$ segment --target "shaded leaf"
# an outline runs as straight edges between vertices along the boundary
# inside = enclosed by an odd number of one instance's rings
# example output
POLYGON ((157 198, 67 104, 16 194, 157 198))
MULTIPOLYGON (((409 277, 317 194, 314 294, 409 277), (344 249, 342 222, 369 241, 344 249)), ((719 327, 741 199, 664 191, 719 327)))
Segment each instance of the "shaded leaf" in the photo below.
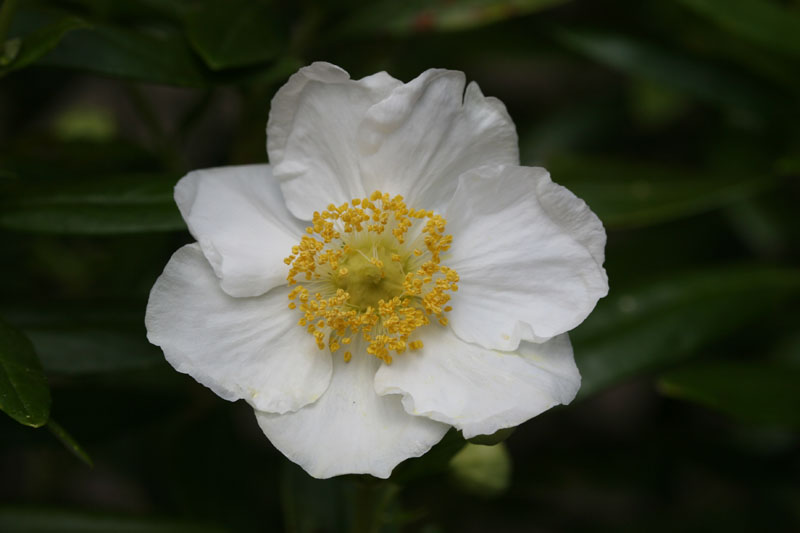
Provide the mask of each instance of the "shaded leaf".
POLYGON ((68 32, 81 28, 85 28, 89 25, 77 17, 63 16, 38 28, 26 34, 18 36, 13 40, 17 41, 18 49, 16 54, 7 61, 0 61, 0 77, 9 73, 27 66, 33 63, 55 47, 68 32))
POLYGON ((670 277, 623 293, 614 294, 612 281, 612 296, 605 299, 582 325, 571 333, 577 363, 583 377, 580 396, 585 397, 632 377, 664 368, 691 357, 710 342, 726 337, 789 299, 800 297, 800 271, 791 269, 747 268, 731 268, 670 277))
POLYGON ((29 340, 19 331, 0 320, 0 409, 22 424, 34 427, 39 427, 47 423, 50 414, 51 396, 40 364, 29 340))
POLYGON ((49 374, 73 376, 122 372, 152 368, 165 363, 159 349, 148 342, 143 322, 144 304, 139 307, 121 307, 95 302, 89 305, 52 305, 45 308, 3 308, 4 315, 17 327, 24 331, 34 346, 42 364, 49 374))
POLYGON ((227 530, 206 524, 162 519, 143 518, 135 516, 114 515, 103 513, 59 510, 54 509, 4 506, 0 508, 0 530, 21 533, 77 533, 106 533, 110 532, 125 533, 217 533, 227 530))
POLYGON ((562 4, 569 0, 471 0, 456 2, 441 0, 433 2, 418 0, 403 2, 385 0, 368 7, 355 14, 345 28, 346 32, 373 33, 388 33, 398 35, 429 31, 452 31, 463 30, 487 25, 514 17, 528 14, 562 4))
POLYGON ((267 2, 248 0, 212 0, 200 4, 196 9, 189 12, 186 17, 186 31, 191 44, 209 66, 215 70, 249 65, 270 60, 277 56, 282 42, 282 28, 276 19, 274 7, 267 2))
POLYGON ((753 362, 727 361, 708 361, 690 364, 671 371, 661 376, 658 382, 659 390, 667 396, 691 401, 751 423, 800 428, 800 369, 753 362))
POLYGON ((129 175, 106 178, 62 183, 39 183, 17 187, 0 203, 0 227, 24 231, 58 234, 87 234, 100 235, 181 230, 185 228, 172 196, 175 177, 162 175, 129 175))
POLYGON ((470 444, 488 446, 493 446, 502 443, 512 435, 516 429, 516 427, 498 429, 495 433, 488 435, 478 435, 466 441, 470 444))
POLYGON ((429 451, 421 457, 408 459, 396 467, 390 478, 393 482, 404 484, 421 480, 429 476, 438 474, 446 471, 450 461, 467 443, 460 432, 455 429, 451 428, 440 441, 429 451))
POLYGON ((59 424, 52 419, 47 422, 47 427, 50 431, 70 452, 87 465, 91 467, 93 466, 93 462, 88 454, 68 432, 59 424))
POLYGON ((524 166, 545 166, 549 168, 549 162, 553 156, 569 152, 582 145, 605 136, 609 130, 618 128, 624 102, 617 99, 602 98, 571 105, 565 109, 559 109, 539 120, 527 131, 521 131, 519 143, 521 161, 524 166))
POLYGON ((567 187, 584 200, 609 228, 628 227, 640 227, 693 215, 729 204, 755 194, 775 185, 777 181, 769 176, 749 175, 738 176, 727 174, 722 176, 692 172, 686 170, 619 160, 573 156, 555 157, 546 163, 555 181, 567 187))
POLYGON ((99 74, 163 84, 194 87, 205 85, 207 80, 201 65, 194 56, 182 35, 172 30, 162 29, 146 32, 142 30, 135 31, 104 25, 94 25, 88 28, 72 31, 64 37, 56 48, 39 60, 37 64, 84 70, 99 74))
POLYGON ((679 0, 685 5, 731 32, 754 43, 776 51, 800 56, 800 13, 767 0, 679 0))
POLYGON ((556 33, 556 39, 567 47, 609 67, 682 91, 710 103, 732 108, 743 108, 762 113, 770 113, 778 110, 781 102, 786 102, 787 98, 779 92, 767 89, 734 72, 697 58, 621 35, 584 30, 563 30, 556 33))

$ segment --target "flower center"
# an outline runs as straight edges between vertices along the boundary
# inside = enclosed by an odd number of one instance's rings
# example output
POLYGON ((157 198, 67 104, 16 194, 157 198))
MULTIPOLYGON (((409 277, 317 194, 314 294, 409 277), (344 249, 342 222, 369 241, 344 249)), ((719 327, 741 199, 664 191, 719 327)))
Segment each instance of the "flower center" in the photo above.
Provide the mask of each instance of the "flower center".
MULTIPOLYGON (((408 349, 414 350, 422 347, 422 341, 409 339, 415 330, 436 320, 444 326, 448 322, 443 313, 449 312, 450 291, 457 291, 459 278, 453 269, 440 264, 440 254, 448 250, 453 238, 444 233, 446 221, 431 211, 408 209, 401 197, 375 191, 369 198, 358 198, 338 206, 331 203, 323 213, 315 212, 307 233, 284 261, 289 266, 288 285, 294 286, 289 295, 291 309, 299 309, 303 314, 298 323, 314 336, 320 349, 327 347, 334 353, 358 335, 367 343, 367 352, 389 364, 392 360, 391 352, 399 354, 408 349)), ((344 360, 349 361, 352 353, 346 350, 344 360)))

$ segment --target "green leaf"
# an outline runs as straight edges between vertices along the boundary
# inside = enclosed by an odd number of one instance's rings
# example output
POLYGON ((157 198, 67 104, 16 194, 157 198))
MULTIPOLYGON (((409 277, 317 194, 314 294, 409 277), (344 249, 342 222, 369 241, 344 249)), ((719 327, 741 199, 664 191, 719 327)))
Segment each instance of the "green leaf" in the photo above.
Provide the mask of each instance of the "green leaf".
POLYGON ((416 0, 403 2, 392 0, 385 0, 368 7, 355 14, 345 26, 344 31, 348 33, 386 33, 401 35, 430 31, 458 31, 487 25, 514 17, 530 14, 565 3, 569 0, 469 0, 457 2, 416 0))
POLYGON ((72 453, 80 460, 90 467, 93 467, 93 462, 88 454, 78 443, 61 425, 57 423, 52 418, 47 422, 47 427, 54 436, 72 453))
POLYGON ((99 74, 141 81, 180 86, 197 87, 206 85, 206 76, 202 66, 194 56, 182 35, 173 30, 165 28, 149 31, 142 29, 135 31, 100 24, 67 33, 57 47, 37 62, 42 65, 84 70, 99 74))
POLYGON ((478 435, 468 440, 467 443, 476 445, 491 446, 496 445, 503 442, 513 434, 517 427, 507 428, 501 429, 490 435, 478 435))
POLYGON ((13 531, 17 533, 106 533, 110 532, 121 533, 220 533, 227 530, 206 524, 163 519, 144 518, 135 516, 116 515, 105 513, 59 510, 48 508, 38 508, 5 506, 0 508, 0 531, 13 531))
POLYGON ((211 0, 200 4, 186 15, 186 31, 191 44, 204 60, 208 66, 215 70, 245 66, 263 62, 273 59, 278 55, 282 40, 282 27, 277 20, 274 7, 269 2, 248 0, 211 0))
POLYGON ((751 423, 775 426, 800 427, 800 369, 753 362, 727 361, 709 361, 689 364, 662 375, 658 381, 659 389, 665 395, 694 402, 751 423))
POLYGON ((34 63, 57 45, 66 34, 74 30, 87 27, 87 23, 76 17, 68 16, 63 16, 24 35, 16 37, 19 49, 15 55, 7 61, 0 61, 0 77, 34 63))
POLYGON ((771 50, 800 56, 800 14, 796 11, 767 0, 680 0, 683 4, 734 34, 771 50))
POLYGON ((0 204, 0 227, 23 231, 57 234, 76 234, 103 235, 183 230, 185 226, 174 203, 172 192, 175 181, 173 176, 147 174, 121 176, 99 179, 54 183, 50 181, 21 186, 11 191, 0 204))
POLYGON ((555 36, 563 45, 600 63, 622 71, 629 75, 643 78, 686 93, 713 104, 735 109, 742 108, 761 113, 773 113, 781 109, 781 104, 790 101, 788 96, 765 88, 734 72, 697 58, 621 35, 583 30, 560 30, 555 36))
POLYGON ((450 461, 467 443, 460 432, 454 429, 450 429, 441 440, 428 452, 421 457, 408 459, 396 467, 391 476, 391 480, 402 485, 423 479, 427 477, 445 472, 449 465, 450 461))
POLYGON ((50 414, 51 398, 49 389, 39 361, 29 340, 19 331, 0 320, 0 409, 22 424, 34 427, 39 427, 47 423, 50 414))
POLYGON ((583 376, 580 396, 585 397, 633 377, 665 368, 693 356, 703 347, 714 341, 725 338, 790 299, 800 297, 800 270, 740 267, 686 274, 648 283, 632 290, 614 293, 612 280, 612 295, 602 301, 585 322, 571 333, 577 364, 583 376))
POLYGON ((641 227, 694 215, 727 205, 761 192, 776 185, 777 180, 769 176, 749 175, 719 175, 690 172, 683 169, 603 158, 589 158, 581 156, 554 157, 546 163, 556 183, 564 185, 585 201, 598 215, 607 228, 641 227))
POLYGON ((52 375, 77 376, 123 372, 153 368, 165 364, 161 351, 147 341, 143 323, 144 305, 129 307, 93 302, 85 305, 51 305, 44 309, 40 307, 22 308, 18 306, 2 308, 3 313, 12 324, 22 330, 31 341, 44 368, 52 375))

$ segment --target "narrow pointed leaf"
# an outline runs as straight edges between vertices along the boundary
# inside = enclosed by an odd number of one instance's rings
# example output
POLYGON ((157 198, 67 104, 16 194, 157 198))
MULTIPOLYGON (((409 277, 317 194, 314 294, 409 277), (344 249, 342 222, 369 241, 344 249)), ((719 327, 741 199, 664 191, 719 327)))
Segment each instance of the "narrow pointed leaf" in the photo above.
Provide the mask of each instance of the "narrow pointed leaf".
POLYGON ((577 363, 583 378, 579 397, 585 397, 628 379, 660 370, 690 358, 710 343, 727 337, 751 322, 761 319, 765 313, 800 296, 800 271, 792 269, 750 268, 732 268, 674 276, 623 292, 618 291, 602 301, 587 321, 571 333, 577 363))
POLYGON ((162 175, 129 175, 97 179, 54 183, 40 183, 18 187, 8 193, 0 203, 0 226, 9 229, 42 233, 104 235, 182 230, 185 226, 173 201, 172 192, 175 181, 174 177, 162 175))
POLYGON ((54 436, 74 455, 80 460, 90 467, 92 467, 93 463, 89 455, 71 435, 59 424, 52 419, 47 422, 47 427, 54 436))
POLYGON ((768 0, 679 0, 683 4, 709 19, 720 26, 742 38, 775 51, 800 56, 800 12, 768 0))
POLYGON ((548 169, 556 182, 565 185, 588 203, 608 228, 641 227, 686 217, 714 209, 756 194, 774 186, 778 181, 768 175, 720 175, 634 162, 600 158, 590 158, 574 156, 552 158, 547 164, 548 169))
POLYGON ((586 30, 563 30, 556 33, 556 39, 565 46, 599 63, 621 71, 631 76, 643 78, 683 92, 710 103, 733 109, 745 109, 759 113, 768 114, 777 112, 783 103, 791 102, 790 97, 770 88, 764 87, 737 73, 700 58, 635 39, 627 36, 586 30))
POLYGON ((753 362, 729 361, 720 360, 692 363, 666 373, 658 381, 660 391, 667 396, 690 401, 750 423, 799 428, 800 421, 800 369, 753 362))
POLYGON ((430 31, 455 31, 484 26, 510 18, 524 15, 547 9, 567 2, 569 0, 470 0, 458 2, 437 1, 433 2, 416 0, 407 2, 398 2, 390 0, 372 4, 355 14, 345 27, 345 32, 362 33, 387 33, 399 35, 430 31))

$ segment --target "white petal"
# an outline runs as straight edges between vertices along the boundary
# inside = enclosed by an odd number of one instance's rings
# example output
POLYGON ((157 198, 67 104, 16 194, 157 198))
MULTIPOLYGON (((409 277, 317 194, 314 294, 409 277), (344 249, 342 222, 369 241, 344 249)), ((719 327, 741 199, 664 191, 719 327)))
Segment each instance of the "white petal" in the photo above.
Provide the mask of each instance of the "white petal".
POLYGON ((461 341, 449 328, 429 326, 419 332, 425 346, 421 350, 408 352, 394 358, 392 364, 382 366, 376 374, 375 387, 379 394, 403 394, 402 404, 408 413, 423 416, 452 425, 462 430, 465 438, 494 433, 500 429, 516 426, 556 405, 570 403, 580 386, 580 376, 574 362, 571 346, 567 335, 562 335, 542 344, 522 343, 517 352, 498 352, 461 341))
POLYGON ((256 412, 259 425, 272 443, 291 460, 303 467, 312 477, 325 478, 349 473, 368 474, 381 478, 387 478, 397 464, 408 458, 421 456, 442 438, 449 427, 426 418, 411 416, 404 411, 399 396, 378 396, 372 388, 376 370, 382 363, 374 357, 356 348, 350 363, 344 363, 341 353, 334 354, 334 373, 328 390, 317 402, 296 412, 284 415, 273 415, 256 412))
POLYGON ((553 184, 545 169, 524 167, 488 167, 463 175, 446 214, 448 232, 454 236, 450 255, 443 258, 443 262, 457 271, 460 277, 459 290, 453 294, 450 321, 456 334, 464 340, 490 348, 511 351, 515 350, 521 340, 542 341, 570 330, 582 322, 608 290, 607 276, 602 266, 605 232, 599 220, 584 203, 562 187, 553 184))
POLYGON ((172 257, 151 291, 145 318, 149 341, 161 347, 169 363, 179 371, 188 374, 226 400, 244 399, 255 408, 266 411, 282 413, 296 410, 316 400, 326 389, 330 380, 332 367, 330 354, 318 349, 312 336, 297 324, 298 314, 288 309, 288 288, 276 288, 262 296, 250 298, 234 298, 222 291, 217 278, 197 244, 181 247, 172 257))
POLYGON ((465 80, 462 72, 442 70, 428 70, 411 82, 395 89, 387 98, 369 109, 359 132, 359 145, 363 155, 361 168, 365 187, 370 191, 375 189, 405 195, 409 207, 438 210, 450 199, 457 185, 457 179, 463 172, 484 165, 519 164, 516 130, 502 103, 497 99, 484 97, 476 83, 471 83, 464 92, 465 80))
POLYGON ((268 165, 247 165, 193 171, 180 180, 175 189, 175 200, 190 231, 199 243, 206 257, 220 278, 223 290, 234 296, 255 296, 286 282, 288 267, 282 262, 303 235, 304 224, 291 215, 285 207, 281 193, 268 165))
POLYGON ((365 195, 358 168, 356 138, 358 126, 369 107, 387 96, 390 90, 401 83, 385 73, 379 73, 360 80, 351 80, 347 72, 331 64, 318 62, 302 69, 292 76, 273 98, 267 128, 268 152, 275 176, 279 178, 289 209, 299 218, 310 219, 315 210, 322 210, 332 202, 338 204, 365 195))

